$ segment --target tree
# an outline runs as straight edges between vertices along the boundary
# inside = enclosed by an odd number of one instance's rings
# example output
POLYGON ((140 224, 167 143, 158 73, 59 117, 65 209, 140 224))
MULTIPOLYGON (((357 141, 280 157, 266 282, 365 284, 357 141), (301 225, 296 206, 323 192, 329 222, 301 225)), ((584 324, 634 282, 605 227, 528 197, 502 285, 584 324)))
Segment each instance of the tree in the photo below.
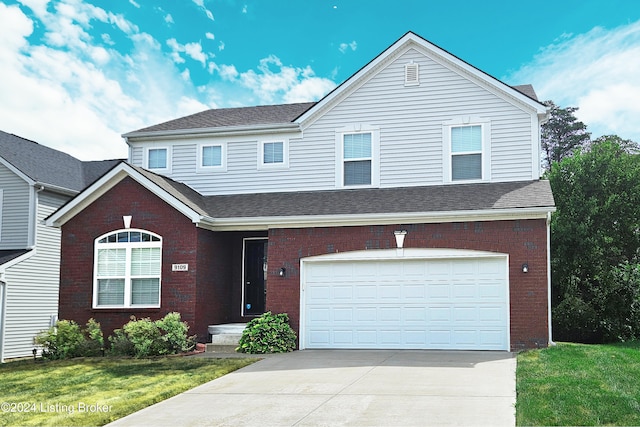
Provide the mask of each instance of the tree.
POLYGON ((551 164, 551 169, 548 175, 556 203, 557 210, 551 221, 552 293, 553 327, 556 340, 599 342, 640 338, 640 155, 636 154, 638 144, 613 136, 606 136, 593 141, 588 149, 579 149, 573 154, 551 164))
POLYGON ((589 143, 590 137, 590 133, 586 131, 587 127, 583 122, 577 120, 573 113, 579 109, 575 107, 560 108, 551 101, 545 101, 544 104, 550 108, 549 113, 549 119, 546 123, 542 125, 541 134, 541 142, 545 157, 545 166, 548 170, 553 163, 561 162, 565 157, 570 156, 576 149, 584 147, 589 143))

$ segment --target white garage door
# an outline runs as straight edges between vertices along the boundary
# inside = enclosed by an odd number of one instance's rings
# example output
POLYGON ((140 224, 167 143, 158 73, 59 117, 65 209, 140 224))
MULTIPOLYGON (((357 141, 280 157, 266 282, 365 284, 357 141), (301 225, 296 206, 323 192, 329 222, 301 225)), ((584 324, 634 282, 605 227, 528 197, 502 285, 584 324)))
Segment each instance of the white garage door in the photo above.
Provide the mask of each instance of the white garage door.
POLYGON ((301 293, 301 327, 303 348, 396 349, 449 349, 508 350, 508 308, 507 257, 489 257, 489 258, 358 260, 344 261, 314 261, 305 263, 301 293))

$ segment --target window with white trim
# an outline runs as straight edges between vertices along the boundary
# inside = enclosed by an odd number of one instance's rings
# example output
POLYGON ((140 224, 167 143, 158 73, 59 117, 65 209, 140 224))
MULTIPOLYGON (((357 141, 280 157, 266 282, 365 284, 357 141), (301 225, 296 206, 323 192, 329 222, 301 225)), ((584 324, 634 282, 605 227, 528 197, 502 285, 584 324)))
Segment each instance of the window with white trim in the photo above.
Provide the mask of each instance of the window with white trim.
POLYGON ((201 172, 222 171, 226 170, 226 143, 220 143, 218 144, 207 144, 199 145, 198 149, 197 164, 197 170, 201 172))
POLYGON ((260 169, 277 168, 284 168, 288 167, 288 140, 283 140, 281 141, 260 141, 259 144, 258 157, 259 155, 258 164, 260 169))
POLYGON ((472 125, 468 126, 451 126, 451 181, 470 180, 478 180, 482 179, 482 148, 483 146, 482 125, 472 125))
POLYGON ((372 132, 364 133, 348 133, 343 135, 343 182, 344 186, 372 185, 372 132))
POLYGON ((146 151, 146 161, 147 169, 157 171, 166 171, 170 170, 170 163, 169 150, 166 146, 161 148, 148 148, 146 151))
POLYGON ((95 242, 93 308, 123 308, 127 307, 154 308, 160 307, 162 240, 160 236, 144 230, 132 229, 115 231, 99 237, 95 242))

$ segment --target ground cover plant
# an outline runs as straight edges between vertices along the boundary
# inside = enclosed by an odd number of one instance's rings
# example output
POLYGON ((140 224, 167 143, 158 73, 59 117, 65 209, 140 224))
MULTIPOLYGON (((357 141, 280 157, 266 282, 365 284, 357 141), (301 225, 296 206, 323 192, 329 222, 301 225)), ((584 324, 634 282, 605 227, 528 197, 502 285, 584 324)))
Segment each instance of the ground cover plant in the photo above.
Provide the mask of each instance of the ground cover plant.
POLYGON ((517 425, 640 425, 640 346, 640 342, 604 345, 592 345, 560 343, 554 347, 524 352, 518 355, 517 372, 517 400, 516 407, 517 425))
POLYGON ((247 365, 259 359, 235 358, 221 359, 174 356, 170 357, 146 359, 108 357, 80 358, 61 360, 17 361, 0 365, 0 426, 28 425, 49 426, 70 426, 103 425, 247 365))

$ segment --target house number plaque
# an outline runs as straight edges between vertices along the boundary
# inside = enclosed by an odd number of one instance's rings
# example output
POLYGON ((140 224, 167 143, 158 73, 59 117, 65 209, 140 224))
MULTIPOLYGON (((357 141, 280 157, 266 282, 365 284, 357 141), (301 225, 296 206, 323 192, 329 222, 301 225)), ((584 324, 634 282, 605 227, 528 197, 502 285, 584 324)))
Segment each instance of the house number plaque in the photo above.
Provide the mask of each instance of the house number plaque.
POLYGON ((172 271, 188 271, 188 264, 184 263, 186 264, 172 264, 172 271))

